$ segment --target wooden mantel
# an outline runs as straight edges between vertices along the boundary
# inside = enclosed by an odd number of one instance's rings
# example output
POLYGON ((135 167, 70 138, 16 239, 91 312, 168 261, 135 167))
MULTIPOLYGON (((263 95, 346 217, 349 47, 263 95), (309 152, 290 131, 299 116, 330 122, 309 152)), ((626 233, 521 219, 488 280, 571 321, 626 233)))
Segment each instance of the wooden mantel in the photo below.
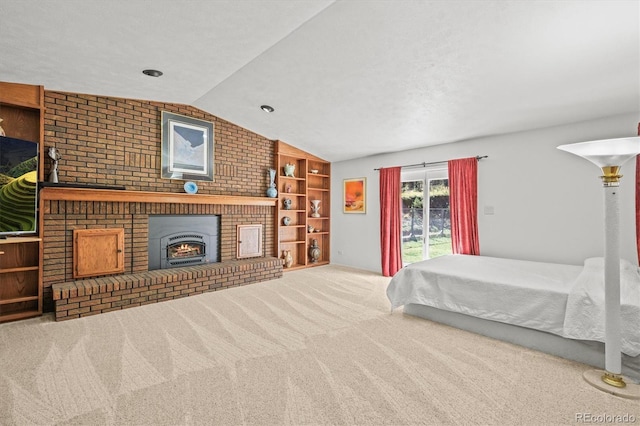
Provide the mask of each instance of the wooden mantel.
POLYGON ((46 187, 41 189, 39 196, 41 200, 72 201, 92 201, 115 202, 150 203, 198 204, 248 205, 257 206, 276 206, 277 202, 277 198, 222 195, 188 194, 176 193, 152 192, 105 189, 71 188, 67 187, 46 187))

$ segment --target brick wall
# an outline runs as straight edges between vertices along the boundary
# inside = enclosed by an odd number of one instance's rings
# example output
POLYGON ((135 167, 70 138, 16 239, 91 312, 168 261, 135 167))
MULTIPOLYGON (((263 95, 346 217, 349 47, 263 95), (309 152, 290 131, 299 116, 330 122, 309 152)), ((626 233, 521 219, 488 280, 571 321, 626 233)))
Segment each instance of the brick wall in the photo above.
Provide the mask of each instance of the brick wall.
MULTIPOLYGON (((169 192, 184 192, 182 180, 160 179, 161 157, 161 112, 165 111, 214 122, 214 151, 215 155, 214 182, 198 182, 199 192, 205 194, 264 196, 269 182, 266 169, 274 166, 274 142, 254 133, 191 106, 165 103, 49 91, 45 91, 45 151, 54 146, 62 156, 58 173, 60 182, 112 185, 124 185, 127 190, 169 192)), ((45 162, 45 177, 49 174, 52 163, 47 156, 45 162)))
MULTIPOLYGON (((45 152, 54 145, 62 156, 58 169, 59 181, 63 183, 78 183, 125 186, 127 191, 144 191, 184 193, 182 180, 161 179, 161 110, 214 122, 214 182, 198 182, 199 193, 215 195, 264 196, 269 182, 266 169, 274 167, 274 147, 272 141, 191 106, 49 91, 45 91, 45 152)), ((44 311, 53 311, 52 285, 73 281, 73 229, 124 227, 125 233, 125 274, 143 273, 148 270, 148 214, 221 214, 221 261, 233 261, 236 256, 236 225, 262 223, 264 228, 263 243, 265 257, 275 256, 275 211, 273 207, 253 206, 148 203, 110 202, 45 201, 42 209, 44 311)), ((45 177, 49 172, 52 164, 46 156, 45 177)))

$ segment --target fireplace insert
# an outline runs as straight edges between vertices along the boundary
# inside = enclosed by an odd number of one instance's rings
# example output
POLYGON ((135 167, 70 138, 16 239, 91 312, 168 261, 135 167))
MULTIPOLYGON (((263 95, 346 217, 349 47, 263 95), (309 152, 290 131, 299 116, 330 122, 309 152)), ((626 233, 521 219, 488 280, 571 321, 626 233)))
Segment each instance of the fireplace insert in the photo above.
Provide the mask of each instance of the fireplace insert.
POLYGON ((219 262, 220 242, 219 236, 220 220, 219 215, 150 215, 149 220, 149 270, 187 266, 191 266, 203 263, 219 262))
POLYGON ((180 233, 166 236, 161 239, 161 269, 180 266, 188 266, 207 262, 207 235, 191 232, 189 233, 180 233))

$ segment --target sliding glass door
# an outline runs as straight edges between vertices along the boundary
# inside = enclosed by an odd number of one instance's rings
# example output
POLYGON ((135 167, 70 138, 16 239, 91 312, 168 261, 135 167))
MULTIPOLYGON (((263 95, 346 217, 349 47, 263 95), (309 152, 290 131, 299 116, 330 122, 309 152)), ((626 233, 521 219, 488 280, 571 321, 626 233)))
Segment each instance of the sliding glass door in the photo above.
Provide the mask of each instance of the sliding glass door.
POLYGON ((447 168, 441 166, 437 168, 402 171, 402 259, 404 265, 431 258, 452 253, 449 201, 449 190, 447 168))

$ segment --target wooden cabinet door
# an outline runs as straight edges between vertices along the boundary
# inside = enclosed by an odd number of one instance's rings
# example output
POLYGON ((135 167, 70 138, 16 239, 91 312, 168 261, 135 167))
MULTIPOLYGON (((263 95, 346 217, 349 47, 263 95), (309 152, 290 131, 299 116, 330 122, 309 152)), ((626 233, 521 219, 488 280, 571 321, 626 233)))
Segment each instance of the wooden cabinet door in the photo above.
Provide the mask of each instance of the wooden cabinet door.
POLYGON ((73 274, 74 278, 84 278, 105 275, 115 274, 124 272, 124 228, 112 228, 110 229, 96 229, 74 230, 74 265, 73 274))

